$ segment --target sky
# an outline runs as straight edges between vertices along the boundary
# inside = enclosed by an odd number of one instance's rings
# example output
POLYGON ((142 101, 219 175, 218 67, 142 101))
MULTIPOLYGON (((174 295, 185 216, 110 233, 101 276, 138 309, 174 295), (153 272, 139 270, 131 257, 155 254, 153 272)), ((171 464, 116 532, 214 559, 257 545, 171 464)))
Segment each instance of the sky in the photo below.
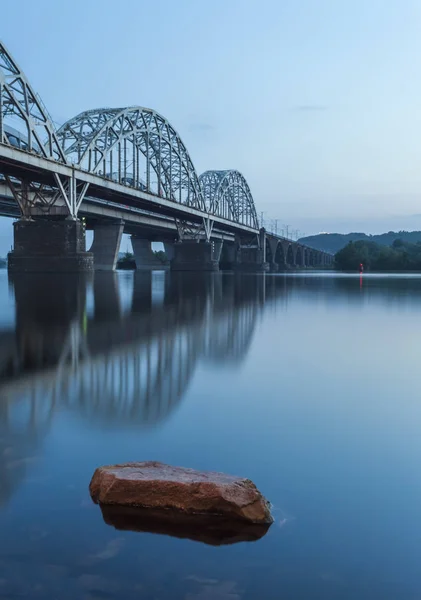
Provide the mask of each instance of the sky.
MULTIPOLYGON (((421 1, 415 0, 63 0, 14 0, 1 6, 2 39, 59 125, 80 112, 92 108, 137 105, 153 108, 165 116, 177 130, 188 149, 198 174, 209 169, 238 169, 248 181, 258 210, 269 229, 278 218, 278 230, 285 224, 302 233, 363 231, 370 233, 403 229, 421 229, 421 78, 418 70, 421 53, 421 1)), ((0 220, 0 255, 10 247, 12 236, 11 221, 0 220)))

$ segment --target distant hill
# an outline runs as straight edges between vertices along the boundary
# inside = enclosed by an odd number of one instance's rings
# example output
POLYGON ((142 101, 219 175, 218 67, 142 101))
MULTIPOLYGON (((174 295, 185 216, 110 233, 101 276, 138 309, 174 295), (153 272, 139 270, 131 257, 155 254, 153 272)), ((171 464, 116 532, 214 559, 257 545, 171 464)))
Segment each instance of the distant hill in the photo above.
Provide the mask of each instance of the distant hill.
POLYGON ((299 242, 316 249, 336 254, 340 250, 346 246, 351 241, 359 241, 359 240, 375 242, 382 245, 391 246, 397 238, 405 242, 414 243, 421 241, 421 231, 415 231, 411 232, 403 231, 395 232, 391 231, 387 233, 376 235, 368 235, 364 233, 353 232, 348 234, 324 233, 300 238, 299 242))

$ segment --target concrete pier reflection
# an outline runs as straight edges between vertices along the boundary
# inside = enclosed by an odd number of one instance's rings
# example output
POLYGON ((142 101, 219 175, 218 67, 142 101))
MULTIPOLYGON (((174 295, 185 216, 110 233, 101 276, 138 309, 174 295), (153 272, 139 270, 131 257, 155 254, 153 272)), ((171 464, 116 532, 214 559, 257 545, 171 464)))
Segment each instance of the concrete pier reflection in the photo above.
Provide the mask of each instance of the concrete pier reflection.
POLYGON ((368 303, 374 294, 386 302, 419 302, 421 283, 410 285, 403 279, 388 287, 388 295, 379 284, 366 279, 361 286, 358 278, 289 277, 276 275, 202 274, 168 273, 135 273, 128 282, 128 274, 98 273, 93 280, 80 275, 68 276, 46 275, 42 278, 32 275, 15 276, 9 283, 15 295, 16 327, 0 331, 0 504, 5 503, 31 468, 57 411, 69 411, 96 426, 110 425, 122 429, 149 427, 162 423, 180 404, 199 364, 211 364, 217 368, 241 366, 248 354, 256 327, 265 310, 287 311, 290 297, 310 298, 313 307, 319 299, 332 305, 346 295, 348 303, 368 303), (94 299, 90 310, 86 302, 92 295, 94 299), (125 311, 121 296, 125 296, 125 311))
POLYGON ((29 398, 42 398, 45 404, 70 410, 97 423, 111 422, 116 426, 148 426, 163 420, 180 402, 199 362, 209 360, 223 365, 227 360, 241 362, 246 355, 254 330, 257 316, 263 305, 265 280, 259 275, 244 279, 240 276, 199 274, 199 278, 183 273, 168 273, 157 279, 150 272, 134 273, 132 299, 129 312, 122 313, 118 275, 114 273, 97 273, 93 281, 75 275, 67 286, 67 279, 48 274, 41 279, 33 275, 16 276, 11 280, 16 300, 16 330, 0 333, 0 397, 6 404, 29 402, 29 398), (86 307, 87 287, 93 291, 93 315, 88 317, 86 307))
MULTIPOLYGON (((349 294, 349 286, 345 281, 252 274, 159 273, 159 277, 147 272, 134 273, 130 286, 122 288, 120 276, 112 272, 96 274, 93 280, 82 275, 66 276, 46 275, 41 278, 32 274, 13 277, 11 281, 16 300, 16 329, 0 332, 0 399, 4 404, 40 402, 45 406, 68 409, 99 424, 107 422, 120 427, 150 426, 164 420, 181 401, 198 364, 206 362, 219 366, 241 364, 246 358, 258 320, 267 307, 286 307, 290 296, 295 293, 330 294, 332 286, 349 294), (93 310, 88 314, 86 300, 88 291, 93 297, 93 310), (123 311, 122 292, 127 295, 129 288, 131 295, 123 311)), ((363 296, 358 285, 355 299, 361 301, 363 296)))

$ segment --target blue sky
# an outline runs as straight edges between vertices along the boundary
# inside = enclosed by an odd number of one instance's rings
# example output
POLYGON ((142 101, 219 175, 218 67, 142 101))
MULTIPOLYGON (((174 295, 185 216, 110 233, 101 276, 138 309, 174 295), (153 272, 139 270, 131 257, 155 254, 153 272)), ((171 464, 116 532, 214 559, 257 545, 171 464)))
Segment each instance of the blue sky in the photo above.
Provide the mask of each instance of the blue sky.
MULTIPOLYGON (((119 0, 62 0, 15 0, 2 6, 2 38, 59 124, 83 110, 103 106, 141 105, 154 108, 168 118, 186 143, 198 173, 208 169, 237 168, 249 182, 259 213, 304 232, 363 230, 374 233, 390 229, 421 229, 421 78, 418 71, 421 51, 421 2, 417 0, 208 0, 119 0)), ((11 222, 0 223, 0 255, 11 245, 11 222)))

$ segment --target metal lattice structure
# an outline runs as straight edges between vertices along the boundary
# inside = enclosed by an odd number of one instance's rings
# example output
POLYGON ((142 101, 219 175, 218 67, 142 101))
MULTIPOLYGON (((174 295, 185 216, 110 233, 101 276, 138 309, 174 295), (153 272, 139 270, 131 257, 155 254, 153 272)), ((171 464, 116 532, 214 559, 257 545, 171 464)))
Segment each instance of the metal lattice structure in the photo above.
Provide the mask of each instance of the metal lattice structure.
POLYGON ((137 106, 122 108, 104 108, 85 111, 68 121, 57 131, 44 105, 29 83, 25 75, 0 41, 0 143, 43 158, 53 160, 62 166, 55 171, 51 169, 51 162, 46 170, 50 174, 41 177, 25 166, 20 172, 4 173, 4 177, 21 211, 23 218, 42 216, 69 216, 75 220, 90 185, 82 172, 93 174, 127 187, 200 211, 202 215, 195 214, 193 219, 186 213, 175 214, 180 240, 186 237, 211 239, 215 216, 257 230, 259 226, 253 198, 245 178, 236 170, 207 171, 199 178, 186 147, 177 132, 165 118, 153 110, 137 106), (199 223, 198 217, 202 216, 203 223, 199 223))
POLYGON ((9 145, 49 158, 65 163, 66 159, 60 144, 53 124, 39 97, 35 94, 26 77, 4 45, 0 41, 0 142, 9 145))
POLYGON ((254 201, 249 187, 245 179, 242 174, 235 170, 224 170, 220 171, 207 171, 202 174, 199 179, 202 189, 207 211, 212 215, 219 216, 232 221, 258 229, 259 227, 254 201))
POLYGON ((188 152, 179 135, 166 119, 153 110, 137 106, 114 109, 97 109, 84 112, 64 124, 58 131, 58 136, 68 160, 74 163, 80 168, 126 185, 202 210, 205 208, 198 177, 188 152))

